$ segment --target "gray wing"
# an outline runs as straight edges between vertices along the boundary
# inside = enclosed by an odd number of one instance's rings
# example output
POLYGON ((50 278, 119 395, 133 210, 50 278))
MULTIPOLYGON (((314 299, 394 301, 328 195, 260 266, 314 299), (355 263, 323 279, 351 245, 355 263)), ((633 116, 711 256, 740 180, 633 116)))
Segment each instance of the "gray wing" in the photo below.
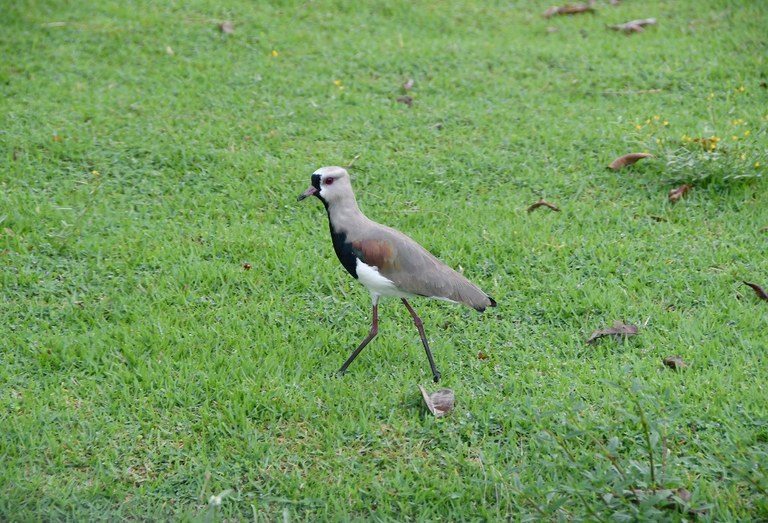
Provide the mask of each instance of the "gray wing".
POLYGON ((416 242, 401 232, 376 223, 374 227, 369 227, 367 233, 351 242, 358 257, 366 264, 377 267, 382 275, 392 281, 399 288, 411 293, 427 297, 440 298, 458 302, 481 311, 487 307, 496 305, 495 301, 462 275, 446 265, 416 242))

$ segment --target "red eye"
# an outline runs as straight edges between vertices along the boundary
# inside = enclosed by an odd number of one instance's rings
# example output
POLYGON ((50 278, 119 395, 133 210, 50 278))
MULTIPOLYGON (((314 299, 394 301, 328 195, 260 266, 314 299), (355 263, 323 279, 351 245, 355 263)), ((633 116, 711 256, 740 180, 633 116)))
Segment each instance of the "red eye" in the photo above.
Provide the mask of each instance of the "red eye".
POLYGON ((324 179, 324 184, 326 185, 330 185, 334 182, 334 178, 329 178, 331 177, 324 179))

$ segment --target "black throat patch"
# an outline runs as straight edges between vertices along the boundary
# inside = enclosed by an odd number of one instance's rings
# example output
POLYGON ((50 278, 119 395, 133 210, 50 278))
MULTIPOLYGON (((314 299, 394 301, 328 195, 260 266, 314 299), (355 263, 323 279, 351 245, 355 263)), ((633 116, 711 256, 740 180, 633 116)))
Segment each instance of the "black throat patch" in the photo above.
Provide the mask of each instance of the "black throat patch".
POLYGON ((333 246, 336 254, 339 260, 347 271, 355 278, 358 279, 356 267, 357 258, 351 243, 347 241, 347 233, 335 231, 329 217, 329 226, 332 238, 333 246))
POLYGON ((347 237, 346 233, 336 231, 332 224, 328 207, 328 202, 320 195, 321 181, 321 176, 318 174, 313 174, 311 178, 311 184, 317 191, 315 194, 323 204, 328 214, 329 229, 331 233, 334 250, 339 260, 347 271, 357 280, 356 262, 357 258, 351 243, 347 241, 347 237))
POLYGON ((315 196, 317 196, 324 204, 327 209, 327 202, 320 196, 321 184, 321 176, 318 174, 312 174, 311 179, 311 184, 316 190, 315 196))

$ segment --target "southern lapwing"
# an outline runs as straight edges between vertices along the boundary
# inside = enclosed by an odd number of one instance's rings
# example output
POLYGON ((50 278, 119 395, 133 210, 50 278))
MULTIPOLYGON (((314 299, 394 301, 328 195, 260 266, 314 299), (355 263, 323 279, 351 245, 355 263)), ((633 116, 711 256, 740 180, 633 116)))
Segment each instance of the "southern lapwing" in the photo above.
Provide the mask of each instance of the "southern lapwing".
POLYGON ((298 197, 299 201, 313 195, 319 198, 326 208, 335 253, 346 270, 370 290, 373 304, 372 324, 369 334, 342 365, 339 374, 343 374, 355 358, 378 333, 378 303, 381 296, 399 297, 411 315, 420 335, 436 383, 441 377, 435 365, 424 331, 422 321, 406 299, 418 296, 439 299, 463 304, 482 312, 487 307, 496 307, 496 302, 463 276, 443 263, 416 242, 401 232, 368 219, 358 207, 347 171, 339 166, 321 167, 312 174, 310 187, 298 197))

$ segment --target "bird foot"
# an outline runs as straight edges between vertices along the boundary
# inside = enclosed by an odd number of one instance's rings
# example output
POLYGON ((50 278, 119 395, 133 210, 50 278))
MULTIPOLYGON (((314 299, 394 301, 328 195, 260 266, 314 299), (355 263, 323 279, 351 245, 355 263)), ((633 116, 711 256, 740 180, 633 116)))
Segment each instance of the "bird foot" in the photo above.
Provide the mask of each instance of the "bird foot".
POLYGON ((439 383, 441 376, 440 372, 437 372, 433 374, 433 379, 435 383, 439 383))

